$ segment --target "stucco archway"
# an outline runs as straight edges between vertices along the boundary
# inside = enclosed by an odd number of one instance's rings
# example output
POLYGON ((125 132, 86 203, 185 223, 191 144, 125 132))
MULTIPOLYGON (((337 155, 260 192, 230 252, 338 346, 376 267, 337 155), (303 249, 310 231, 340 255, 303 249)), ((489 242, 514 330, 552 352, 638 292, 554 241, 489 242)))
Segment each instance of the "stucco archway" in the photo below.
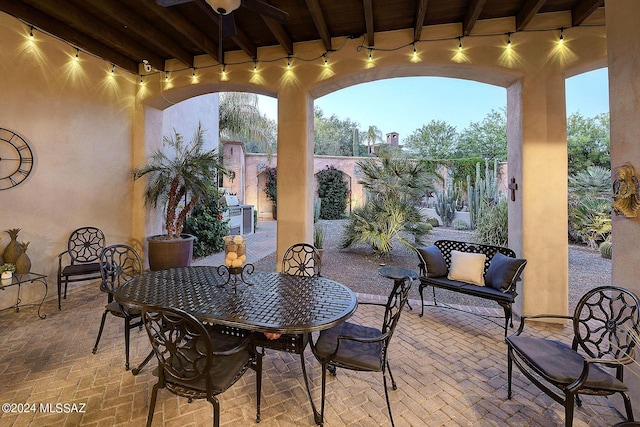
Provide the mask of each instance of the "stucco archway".
MULTIPOLYGON (((313 104, 317 97, 354 84, 392 77, 421 76, 438 76, 460 78, 496 85, 507 89, 509 172, 518 187, 516 200, 510 204, 510 240, 513 250, 530 260, 524 282, 536 283, 536 287, 530 287, 536 295, 523 291, 521 312, 527 313, 545 306, 547 312, 563 314, 567 311, 568 260, 566 234, 566 144, 564 79, 578 70, 586 70, 606 59, 606 41, 603 27, 581 27, 564 32, 565 41, 570 42, 570 56, 556 52, 559 32, 553 30, 571 23, 567 14, 549 14, 531 26, 542 30, 511 34, 512 47, 517 57, 505 60, 505 34, 513 29, 511 21, 503 20, 488 21, 477 31, 491 36, 466 38, 462 54, 450 37, 460 31, 455 25, 431 28, 427 38, 433 40, 424 49, 418 62, 411 60, 410 32, 383 33, 377 38, 375 60, 368 61, 357 40, 346 40, 331 54, 328 66, 299 57, 322 57, 323 47, 314 42, 296 45, 296 57, 285 62, 277 60, 282 54, 275 48, 264 49, 257 80, 253 70, 242 63, 242 54, 230 55, 224 77, 218 74, 215 68, 202 70, 201 84, 194 84, 185 76, 177 75, 160 97, 154 93, 156 102, 208 91, 241 90, 277 96, 278 100, 278 223, 278 258, 291 243, 311 240, 313 235, 313 104), (545 180, 537 179, 542 171, 545 180)), ((142 99, 140 104, 155 105, 142 99)))

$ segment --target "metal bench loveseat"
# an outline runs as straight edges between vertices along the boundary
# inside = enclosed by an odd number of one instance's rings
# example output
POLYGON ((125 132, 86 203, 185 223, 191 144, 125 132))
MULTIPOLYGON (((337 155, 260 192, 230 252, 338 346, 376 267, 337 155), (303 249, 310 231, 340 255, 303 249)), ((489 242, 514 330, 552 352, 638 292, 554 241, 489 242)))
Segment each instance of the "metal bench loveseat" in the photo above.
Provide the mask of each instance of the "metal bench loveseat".
POLYGON ((505 247, 474 243, 448 240, 438 240, 432 246, 415 248, 419 258, 420 280, 419 290, 422 308, 420 316, 424 314, 424 303, 423 289, 431 285, 433 293, 433 306, 443 306, 437 302, 435 289, 438 288, 463 294, 494 301, 503 308, 505 320, 504 327, 506 337, 509 324, 513 328, 512 313, 512 306, 517 295, 516 285, 526 265, 527 260, 518 258, 513 250, 505 247))

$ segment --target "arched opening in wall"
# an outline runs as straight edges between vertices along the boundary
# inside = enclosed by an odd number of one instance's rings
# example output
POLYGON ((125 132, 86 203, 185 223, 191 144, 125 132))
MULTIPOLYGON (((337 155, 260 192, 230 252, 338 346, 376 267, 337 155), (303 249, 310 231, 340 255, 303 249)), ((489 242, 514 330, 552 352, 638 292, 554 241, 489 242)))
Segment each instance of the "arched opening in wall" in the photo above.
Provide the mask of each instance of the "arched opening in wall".
POLYGON ((568 189, 569 201, 568 212, 569 236, 569 313, 574 309, 578 298, 593 287, 611 284, 611 252, 607 242, 600 251, 600 245, 611 240, 611 167, 609 128, 609 117, 608 68, 601 68, 568 78, 565 83, 567 111, 567 139, 569 184, 568 189))
POLYGON ((349 217, 351 214, 353 206, 352 196, 353 190, 351 177, 346 171, 353 170, 355 163, 355 159, 351 158, 324 157, 320 156, 319 159, 325 161, 320 168, 319 162, 315 162, 314 173, 315 180, 314 191, 314 220, 323 219, 341 219, 349 217))
POLYGON ((278 176, 273 172, 277 171, 276 166, 270 166, 264 163, 257 164, 259 171, 256 178, 257 187, 256 196, 257 203, 256 210, 259 220, 277 220, 277 203, 273 201, 271 196, 274 183, 274 177, 278 176))
MULTIPOLYGON (((468 176, 474 183, 476 176, 474 165, 479 164, 483 178, 485 174, 485 160, 492 166, 494 159, 501 163, 507 161, 506 90, 502 87, 461 79, 422 76, 390 78, 351 86, 315 99, 314 118, 315 154, 334 156, 357 155, 367 158, 386 153, 400 153, 414 159, 429 161, 438 170, 447 169, 442 181, 434 182, 433 187, 442 189, 443 185, 466 192, 468 176)), ((459 210, 468 217, 469 204, 461 202, 467 197, 460 197, 459 210)), ((417 205, 432 192, 427 191, 422 195, 415 197, 417 205)), ((366 199, 364 193, 356 197, 362 204, 366 199)), ((504 192, 504 185, 497 190, 504 192)), ((498 178, 497 185, 503 182, 498 178)))

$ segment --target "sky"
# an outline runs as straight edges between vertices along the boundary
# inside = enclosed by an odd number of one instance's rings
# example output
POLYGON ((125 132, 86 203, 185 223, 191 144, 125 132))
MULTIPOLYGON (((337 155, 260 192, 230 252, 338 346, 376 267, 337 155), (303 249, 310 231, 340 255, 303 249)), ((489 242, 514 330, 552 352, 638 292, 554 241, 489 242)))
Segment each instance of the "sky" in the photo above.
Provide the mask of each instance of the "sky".
MULTIPOLYGON (((361 84, 340 90, 315 100, 315 105, 321 109, 326 117, 334 115, 343 120, 349 119, 360 124, 360 129, 364 130, 371 126, 377 126, 384 135, 390 132, 398 132, 401 140, 432 120, 442 120, 456 127, 459 133, 472 122, 480 122, 492 110, 498 110, 506 106, 506 89, 494 86, 466 80, 436 77, 407 77, 382 80, 361 84)), ((578 112, 587 118, 609 111, 608 96, 608 82, 607 67, 575 76, 566 80, 567 115, 578 112)), ((273 119, 277 118, 277 101, 273 98, 259 96, 259 109, 273 119)))

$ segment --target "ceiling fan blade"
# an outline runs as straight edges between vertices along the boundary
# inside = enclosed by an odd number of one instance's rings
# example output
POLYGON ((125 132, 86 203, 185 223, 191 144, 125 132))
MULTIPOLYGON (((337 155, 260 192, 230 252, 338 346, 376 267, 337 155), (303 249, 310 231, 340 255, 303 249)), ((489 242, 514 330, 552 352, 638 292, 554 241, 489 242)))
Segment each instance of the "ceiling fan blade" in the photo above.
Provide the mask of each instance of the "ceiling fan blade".
POLYGON ((221 23, 223 29, 222 33, 224 37, 235 37, 237 34, 236 26, 233 12, 225 15, 220 15, 221 23))
POLYGON ((269 4, 263 2, 259 0, 241 0, 242 5, 248 9, 266 17, 271 18, 278 21, 282 23, 286 23, 289 17, 288 13, 269 4))
POLYGON ((156 0, 156 4, 157 4, 162 7, 169 7, 184 3, 190 2, 194 0, 156 0))

